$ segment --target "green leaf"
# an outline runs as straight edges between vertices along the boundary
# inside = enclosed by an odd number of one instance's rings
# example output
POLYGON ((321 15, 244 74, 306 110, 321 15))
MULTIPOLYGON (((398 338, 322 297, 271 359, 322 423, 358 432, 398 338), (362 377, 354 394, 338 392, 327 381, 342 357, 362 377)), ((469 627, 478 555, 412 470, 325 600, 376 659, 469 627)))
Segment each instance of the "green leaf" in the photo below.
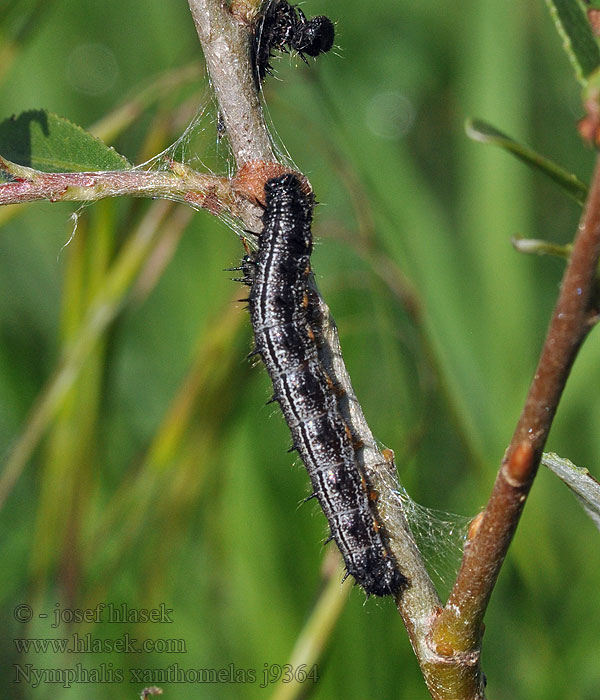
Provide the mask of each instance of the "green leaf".
POLYGON ((562 187, 567 194, 583 205, 587 195, 587 186, 574 175, 528 147, 519 143, 486 122, 478 119, 468 119, 465 124, 466 134, 474 140, 498 146, 511 153, 534 169, 538 170, 562 187))
POLYGON ((591 475, 587 469, 578 467, 567 459, 561 458, 553 453, 544 453, 540 462, 552 471, 569 487, 594 523, 600 530, 600 483, 591 475))
POLYGON ((132 167, 127 159, 82 128, 63 118, 43 110, 32 110, 10 118, 0 123, 0 156, 15 163, 46 172, 62 172, 112 170, 124 170, 132 167))
POLYGON ((558 32, 563 40, 563 46, 575 71, 578 81, 585 86, 589 75, 600 66, 600 50, 594 36, 586 15, 578 0, 546 0, 558 32))

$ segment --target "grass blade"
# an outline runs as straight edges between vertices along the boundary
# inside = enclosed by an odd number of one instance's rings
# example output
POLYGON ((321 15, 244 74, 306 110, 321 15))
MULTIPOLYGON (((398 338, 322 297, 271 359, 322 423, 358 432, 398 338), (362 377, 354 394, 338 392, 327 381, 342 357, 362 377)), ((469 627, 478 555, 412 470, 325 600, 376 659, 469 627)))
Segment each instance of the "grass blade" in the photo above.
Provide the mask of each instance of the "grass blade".
POLYGON ((558 184, 566 193, 580 204, 584 204, 587 194, 587 186, 574 175, 530 148, 517 142, 513 139, 488 123, 479 119, 467 119, 465 126, 466 133, 472 139, 484 143, 496 145, 511 153, 534 169, 539 171, 558 184))

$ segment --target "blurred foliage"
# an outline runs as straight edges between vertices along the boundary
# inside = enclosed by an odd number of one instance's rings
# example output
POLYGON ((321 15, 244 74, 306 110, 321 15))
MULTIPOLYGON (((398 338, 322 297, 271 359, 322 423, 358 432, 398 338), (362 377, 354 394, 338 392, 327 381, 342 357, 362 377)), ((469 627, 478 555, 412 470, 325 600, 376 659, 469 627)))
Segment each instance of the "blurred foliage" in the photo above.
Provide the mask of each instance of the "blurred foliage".
POLYGON ((555 182, 581 205, 585 203, 588 190, 587 186, 578 179, 574 174, 570 173, 548 159, 535 152, 523 144, 518 143, 502 132, 486 122, 476 119, 468 119, 465 126, 466 132, 473 140, 498 146, 513 154, 531 167, 542 173, 555 182))
MULTIPOLYGON (((243 360, 251 345, 248 317, 236 299, 245 295, 222 269, 236 264, 243 252, 236 237, 222 222, 170 203, 108 201, 82 209, 74 236, 70 205, 44 203, 0 209, 0 446, 6 462, 29 434, 33 450, 0 512, 2 570, 0 588, 5 633, 0 644, 2 682, 6 698, 134 699, 151 679, 131 677, 128 669, 256 670, 255 683, 159 683, 167 698, 271 697, 275 687, 260 688, 264 669, 288 662, 308 620, 323 647, 314 698, 426 698, 419 669, 391 601, 368 600, 349 584, 340 589, 340 617, 318 626, 312 613, 322 584, 324 520, 314 505, 296 506, 307 490, 307 476, 286 452, 289 434, 277 410, 263 405, 269 393, 267 373, 243 360), (187 653, 17 653, 12 638, 65 638, 74 633, 97 640, 184 639, 187 653), (109 622, 52 626, 55 609, 93 608, 100 603, 139 608, 172 607, 171 623, 109 622), (15 663, 37 669, 94 668, 105 676, 64 689, 61 682, 15 683, 15 663), (18 623, 12 612, 25 602, 35 613, 31 624, 18 623), (59 373, 79 347, 77 373, 59 373), (124 682, 109 682, 117 670, 124 682)), ((474 515, 485 502, 531 378, 565 263, 553 258, 519 255, 509 243, 514 235, 568 245, 576 229, 581 208, 555 185, 503 152, 466 139, 463 124, 468 116, 484 119, 588 183, 594 156, 577 137, 576 121, 582 114, 580 90, 544 2, 370 3, 310 0, 306 14, 326 13, 337 23, 337 51, 308 66, 284 56, 264 88, 274 135, 309 177, 317 194, 315 273, 338 324, 346 362, 374 434, 396 451, 402 479, 414 499, 430 507, 474 515)), ((41 107, 100 132, 132 162, 141 162, 174 142, 207 98, 207 83, 188 67, 201 56, 187 3, 14 1, 0 25, 7 49, 2 55, 2 118, 41 107)), ((540 473, 489 609, 483 662, 491 698, 595 698, 600 681, 597 532, 553 474, 540 473)), ((596 331, 584 345, 560 407, 548 447, 598 475, 600 403, 596 383, 600 342, 596 331)), ((204 114, 191 147, 203 164, 227 172, 225 146, 216 143, 214 118, 204 114)))

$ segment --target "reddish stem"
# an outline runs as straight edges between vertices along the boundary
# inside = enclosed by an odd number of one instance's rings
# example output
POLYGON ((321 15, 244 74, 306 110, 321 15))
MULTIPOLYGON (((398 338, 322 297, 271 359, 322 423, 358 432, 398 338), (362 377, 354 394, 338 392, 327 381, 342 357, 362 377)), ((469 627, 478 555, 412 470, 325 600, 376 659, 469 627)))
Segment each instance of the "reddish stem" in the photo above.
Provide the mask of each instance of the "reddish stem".
POLYGON ((432 637, 434 645, 449 644, 458 652, 477 651, 483 631, 483 617, 505 556, 515 531, 539 464, 555 413, 573 362, 582 343, 599 315, 594 296, 600 252, 600 156, 597 161, 591 188, 541 355, 522 413, 499 470, 491 496, 477 528, 466 545, 461 567, 447 604, 433 626, 432 637))

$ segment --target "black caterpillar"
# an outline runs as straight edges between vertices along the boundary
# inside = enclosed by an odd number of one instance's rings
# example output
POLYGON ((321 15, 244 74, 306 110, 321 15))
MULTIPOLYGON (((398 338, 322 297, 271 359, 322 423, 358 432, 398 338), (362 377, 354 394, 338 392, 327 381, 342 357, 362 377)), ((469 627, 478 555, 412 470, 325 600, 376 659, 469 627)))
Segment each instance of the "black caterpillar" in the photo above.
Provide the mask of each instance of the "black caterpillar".
POLYGON ((348 572, 368 593, 380 596, 397 593, 406 581, 400 572, 388 546, 386 536, 375 509, 376 497, 357 465, 352 437, 338 410, 333 386, 318 359, 316 342, 308 319, 310 259, 312 248, 311 224, 314 199, 303 193, 300 181, 292 173, 268 180, 265 186, 266 205, 257 254, 243 260, 244 281, 251 286, 249 306, 255 341, 255 351, 263 360, 274 387, 274 399, 278 401, 291 432, 293 443, 308 471, 314 492, 328 521, 333 539, 342 553, 348 572))
POLYGON ((300 8, 291 5, 285 0, 271 0, 256 30, 252 47, 253 57, 259 83, 263 81, 267 73, 272 73, 271 59, 275 50, 284 51, 290 49, 296 51, 306 63, 305 55, 315 57, 322 53, 326 53, 332 48, 335 34, 334 24, 326 16, 318 16, 308 20, 300 8))

